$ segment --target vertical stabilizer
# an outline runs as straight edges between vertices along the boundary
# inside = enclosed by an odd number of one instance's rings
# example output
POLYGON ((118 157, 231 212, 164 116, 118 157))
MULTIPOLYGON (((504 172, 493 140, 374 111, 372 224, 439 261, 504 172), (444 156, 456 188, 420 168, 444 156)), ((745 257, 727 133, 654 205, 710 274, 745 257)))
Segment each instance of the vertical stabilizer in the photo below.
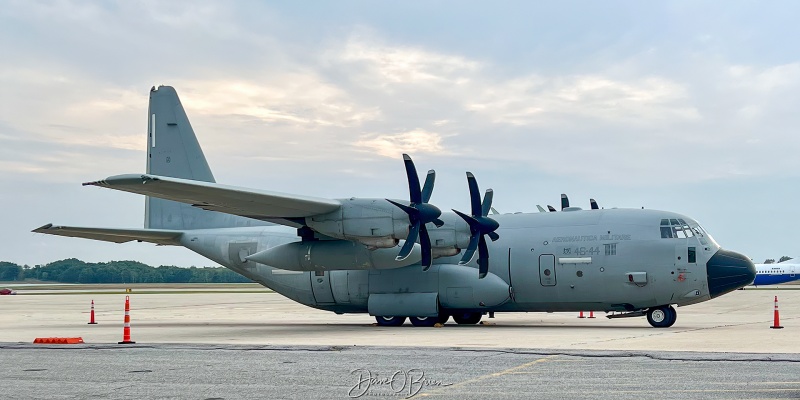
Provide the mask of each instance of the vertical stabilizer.
POLYGON ((174 88, 166 86, 151 89, 150 96, 148 118, 148 148, 147 173, 157 175, 209 182, 216 182, 182 105, 174 88))
MULTIPOLYGON (((146 171, 149 174, 208 182, 216 182, 182 105, 174 88, 169 86, 160 86, 151 88, 147 120, 147 130, 148 134, 146 171)), ((186 204, 155 198, 147 197, 145 211, 145 228, 158 229, 174 229, 179 230, 247 226, 259 222, 224 214, 207 211, 186 204)))

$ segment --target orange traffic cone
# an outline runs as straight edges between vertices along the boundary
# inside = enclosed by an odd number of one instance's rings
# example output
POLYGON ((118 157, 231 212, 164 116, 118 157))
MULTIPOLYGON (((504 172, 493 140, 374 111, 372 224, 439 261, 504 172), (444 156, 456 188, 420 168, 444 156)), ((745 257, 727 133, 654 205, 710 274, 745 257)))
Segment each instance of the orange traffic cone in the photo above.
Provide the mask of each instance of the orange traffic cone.
POLYGON ((593 311, 590 311, 588 319, 589 318, 595 318, 594 313, 593 315, 593 311))
POLYGON ((91 321, 87 323, 90 324, 97 324, 97 322, 95 320, 95 313, 94 306, 94 302, 92 299, 91 303, 90 320, 91 321))
POLYGON ((130 317, 129 313, 130 309, 130 305, 129 296, 126 296, 125 305, 124 323, 123 334, 123 340, 117 344, 134 344, 135 342, 131 340, 130 327, 130 317))
POLYGON ((580 311, 578 318, 585 318, 584 313, 583 311, 580 311))
POLYGON ((777 296, 775 296, 774 301, 774 321, 773 325, 769 328, 776 329, 780 329, 784 328, 780 325, 779 311, 778 306, 778 301, 777 296))

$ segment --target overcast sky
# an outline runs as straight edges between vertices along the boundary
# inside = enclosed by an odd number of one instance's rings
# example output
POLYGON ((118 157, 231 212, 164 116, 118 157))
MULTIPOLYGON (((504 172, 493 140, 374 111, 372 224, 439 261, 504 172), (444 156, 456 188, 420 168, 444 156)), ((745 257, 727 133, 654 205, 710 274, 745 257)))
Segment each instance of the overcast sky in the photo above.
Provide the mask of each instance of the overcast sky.
POLYGON ((162 84, 176 87, 218 182, 320 197, 408 197, 401 153, 410 153, 421 171, 436 169, 438 182, 431 202, 443 209, 468 209, 467 169, 475 174, 482 189, 494 188, 494 207, 503 212, 536 211, 536 204, 558 204, 560 192, 585 209, 591 196, 605 207, 642 207, 680 212, 699 220, 723 247, 747 254, 758 262, 783 255, 800 256, 800 233, 794 229, 800 215, 800 109, 800 2, 479 2, 451 1, 384 2, 366 1, 306 2, 162 2, 9 1, 0 9, 0 260, 33 265, 70 257, 91 261, 134 259, 154 265, 215 265, 185 249, 130 243, 121 245, 29 233, 45 223, 86 226, 142 227, 144 197, 80 184, 112 175, 144 172, 148 94, 151 86, 162 84))

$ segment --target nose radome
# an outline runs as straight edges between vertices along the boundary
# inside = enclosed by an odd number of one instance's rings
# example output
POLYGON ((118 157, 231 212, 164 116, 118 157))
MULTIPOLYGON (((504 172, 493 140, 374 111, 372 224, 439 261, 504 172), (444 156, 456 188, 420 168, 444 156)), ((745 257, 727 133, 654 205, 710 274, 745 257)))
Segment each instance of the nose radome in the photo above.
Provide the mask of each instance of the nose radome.
POLYGON ((707 276, 710 295, 713 298, 743 287, 752 283, 755 278, 756 274, 755 266, 751 260, 742 254, 731 251, 720 249, 711 258, 707 263, 707 276))

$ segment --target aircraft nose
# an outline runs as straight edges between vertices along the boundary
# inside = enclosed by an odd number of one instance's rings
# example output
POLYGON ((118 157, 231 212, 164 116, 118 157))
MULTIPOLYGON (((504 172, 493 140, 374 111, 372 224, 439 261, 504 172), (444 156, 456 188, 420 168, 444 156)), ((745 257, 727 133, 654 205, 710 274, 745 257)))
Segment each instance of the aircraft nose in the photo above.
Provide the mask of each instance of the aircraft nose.
POLYGON ((752 283, 755 278, 756 274, 755 266, 751 260, 742 254, 731 251, 720 249, 711 257, 707 263, 707 275, 709 291, 712 298, 716 297, 740 288, 752 283))

